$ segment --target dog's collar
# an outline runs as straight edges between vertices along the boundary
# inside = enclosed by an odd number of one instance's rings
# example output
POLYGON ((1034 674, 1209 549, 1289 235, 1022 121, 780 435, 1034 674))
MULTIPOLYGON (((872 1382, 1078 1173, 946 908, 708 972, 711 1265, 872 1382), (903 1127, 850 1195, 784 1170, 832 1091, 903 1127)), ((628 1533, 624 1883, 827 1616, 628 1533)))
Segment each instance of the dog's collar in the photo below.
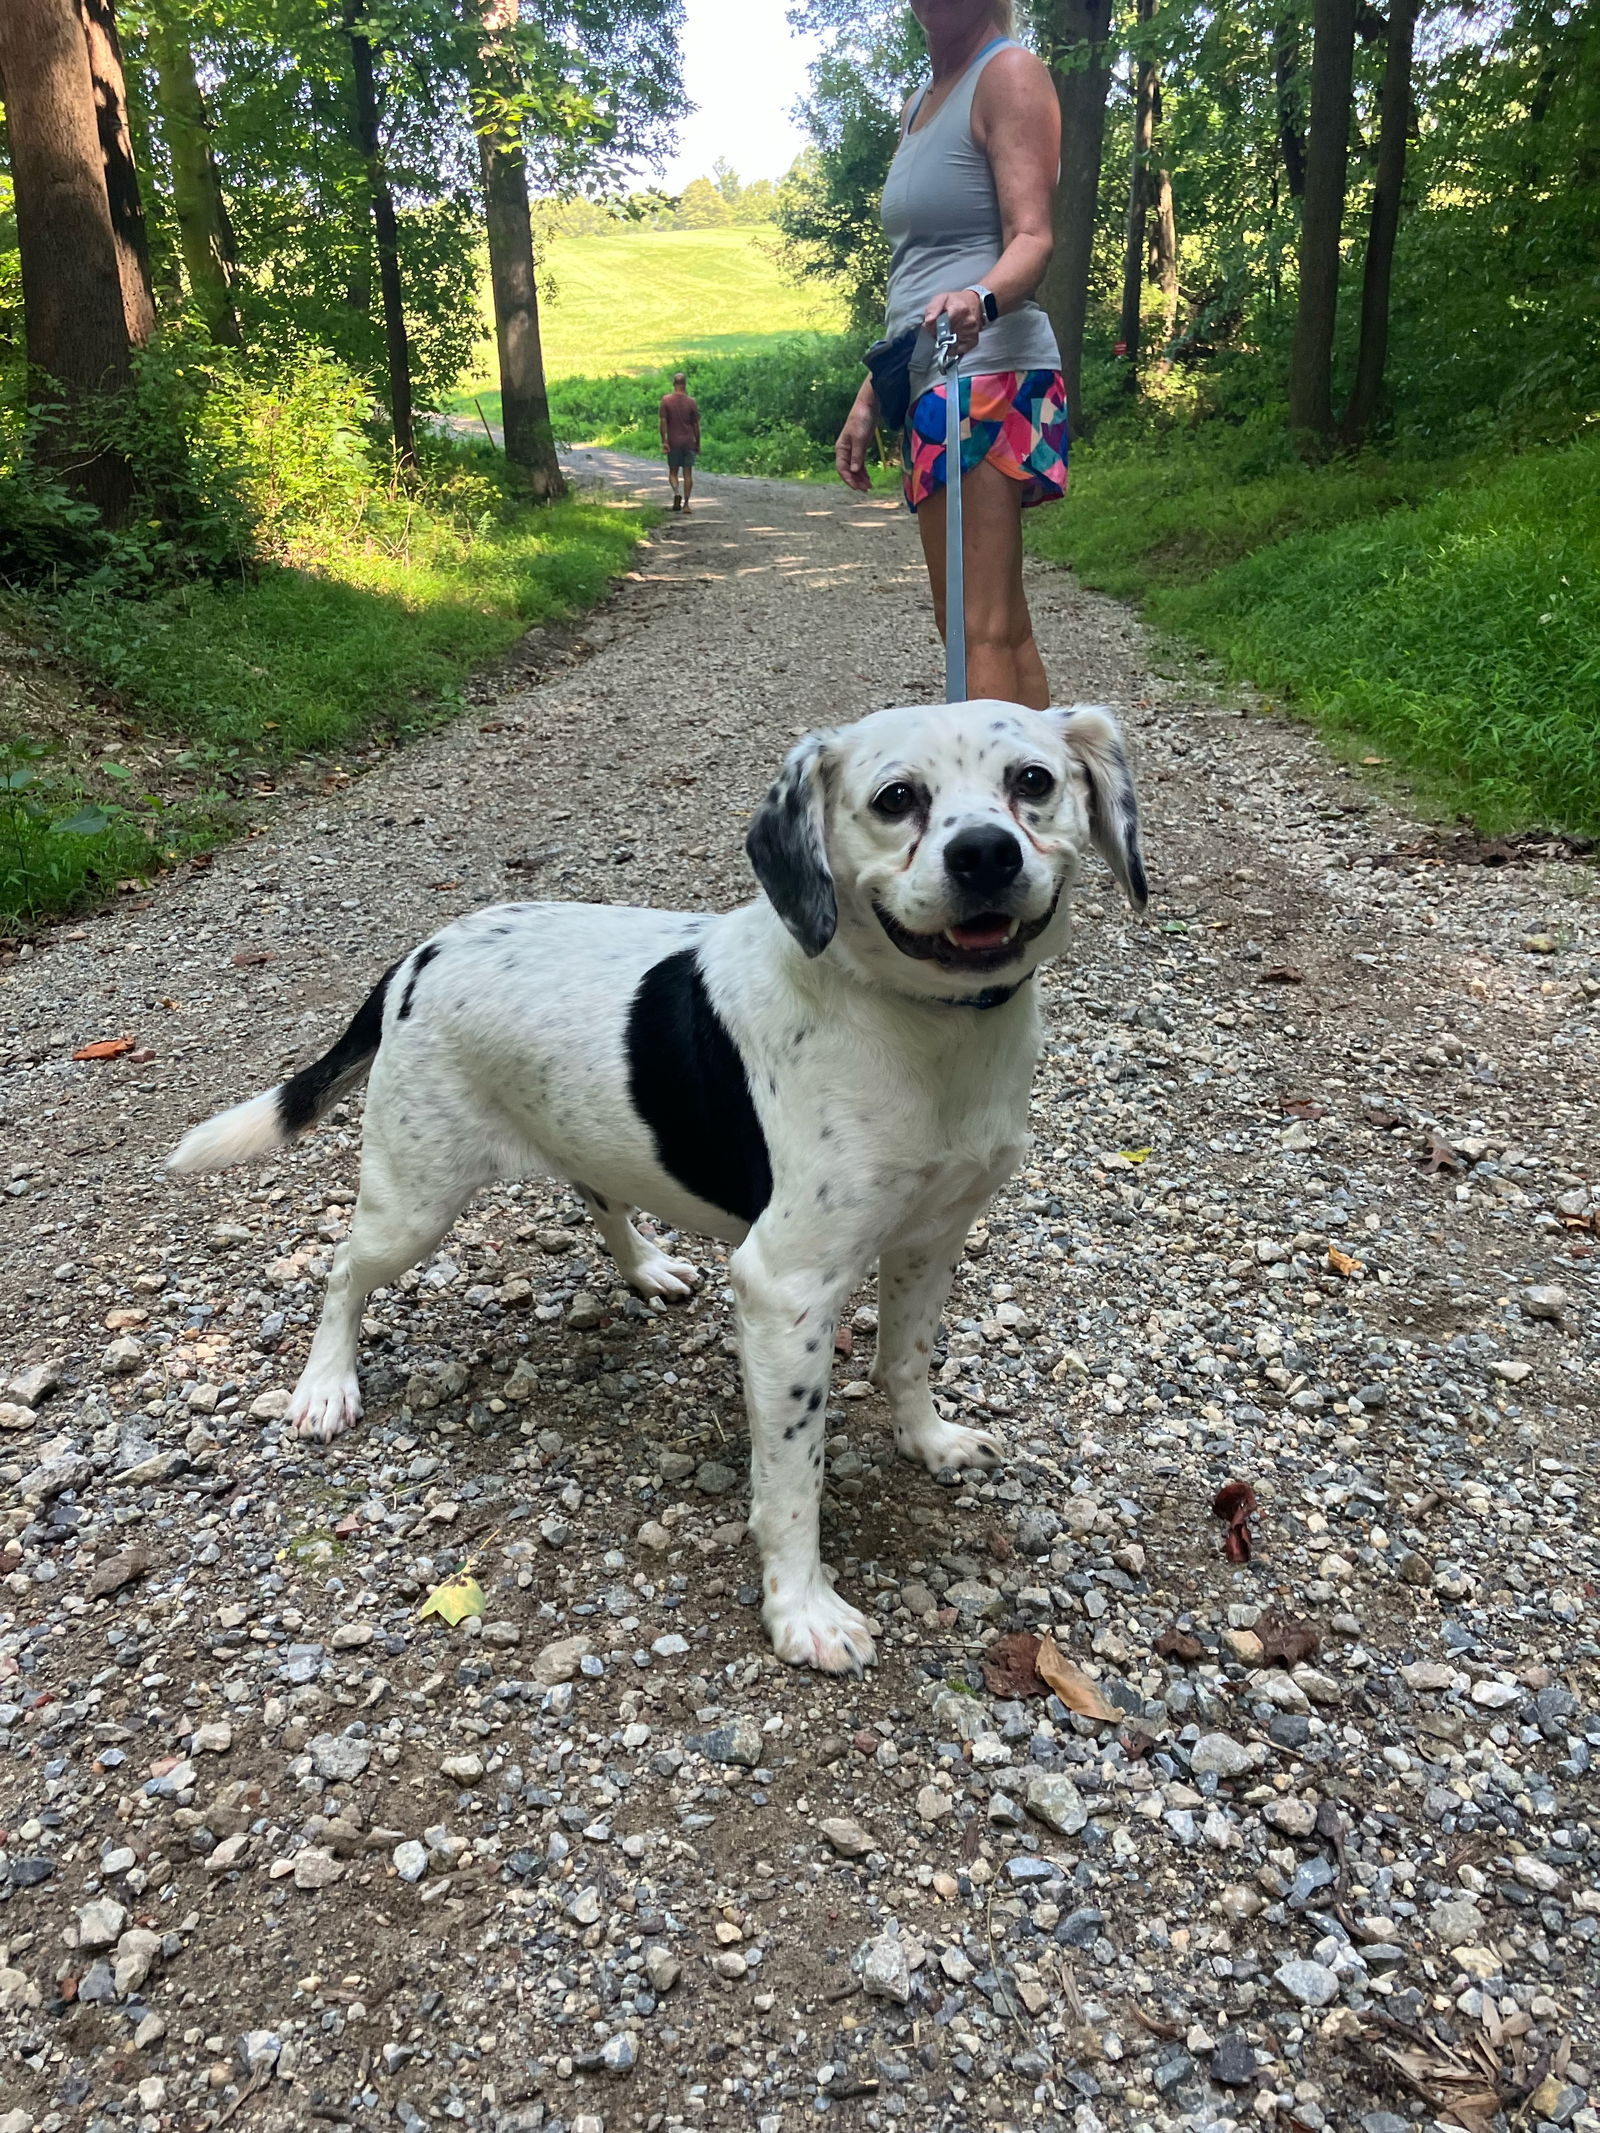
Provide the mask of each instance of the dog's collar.
POLYGON ((1005 1005, 1030 981, 1034 973, 1030 971, 1025 977, 1010 985, 988 987, 975 994, 932 999, 929 1004, 985 1011, 1005 1005))

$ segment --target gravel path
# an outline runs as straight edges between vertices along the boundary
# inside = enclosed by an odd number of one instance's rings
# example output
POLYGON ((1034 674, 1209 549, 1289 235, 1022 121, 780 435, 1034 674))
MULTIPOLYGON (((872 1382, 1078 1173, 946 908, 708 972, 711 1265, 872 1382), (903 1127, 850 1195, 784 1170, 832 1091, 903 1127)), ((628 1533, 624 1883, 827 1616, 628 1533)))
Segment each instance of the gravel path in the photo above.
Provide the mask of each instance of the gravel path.
POLYGON ((356 1178, 352 1114, 270 1169, 176 1184, 157 1165, 185 1125, 319 1051, 386 961, 453 914, 527 893, 720 907, 747 893, 741 823, 801 729, 940 691, 911 527, 890 501, 711 476, 561 667, 182 878, 0 965, 0 1481, 0 2128, 566 2128, 1023 2127, 1598 2128, 1595 1654, 1600 903, 1595 872, 1564 861, 1456 864, 1298 730, 1159 675, 1129 614, 1042 570, 1033 587, 1056 694, 1111 701, 1134 734, 1156 893, 1141 926, 1096 876, 1072 961, 1051 973, 1033 1160, 972 1239, 935 1368, 942 1399, 998 1423, 1012 1457, 995 1479, 947 1489, 894 1464, 869 1390, 871 1294, 838 1366, 823 1547, 881 1626, 881 1665, 854 1684, 793 1675, 762 1646, 725 1282, 668 1316, 621 1293, 566 1194, 509 1188, 476 1204, 432 1263, 370 1305, 367 1427, 326 1450, 293 1441, 279 1422, 356 1178), (488 1595, 487 1615, 452 1631, 417 1608, 466 1559, 488 1595), (1229 1561, 1212 1496, 1234 1477, 1254 1486, 1252 1559, 1229 1561), (1039 1692, 1033 1637, 1050 1629, 1096 1719, 1039 1692), (74 1063, 78 1046, 127 1034, 137 1050, 74 1063))

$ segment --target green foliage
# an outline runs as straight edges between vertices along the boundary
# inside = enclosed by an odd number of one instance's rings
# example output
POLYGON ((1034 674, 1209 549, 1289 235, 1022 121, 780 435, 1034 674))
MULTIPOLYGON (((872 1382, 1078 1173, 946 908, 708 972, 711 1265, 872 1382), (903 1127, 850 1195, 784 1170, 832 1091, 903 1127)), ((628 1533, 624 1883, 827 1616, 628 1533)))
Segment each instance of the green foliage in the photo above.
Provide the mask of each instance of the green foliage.
POLYGON ((504 484, 499 456, 429 440, 420 485, 385 485, 370 475, 358 523, 324 529, 315 568, 266 567, 249 582, 180 584, 133 603, 91 581, 65 587, 49 607, 60 642, 105 686, 162 730, 189 736, 222 761, 331 749, 372 730, 401 736, 433 721, 455 698, 464 673, 527 629, 591 605, 625 564, 641 529, 637 515, 585 500, 542 509, 522 504, 504 484))
POLYGON ((1072 567, 1090 586, 1145 597, 1153 619, 1216 654, 1231 674, 1289 697, 1331 730, 1360 734, 1404 769, 1437 805, 1462 808, 1491 830, 1539 822, 1590 835, 1600 830, 1600 439, 1508 459, 1364 458, 1310 470, 1289 457, 1280 424, 1267 418, 1235 431, 1216 424, 1158 442, 1098 444, 1076 455, 1069 501, 1026 520, 1028 548, 1072 567))
MULTIPOLYGON (((0 928, 22 925, 105 896, 124 878, 140 879, 197 846, 193 823, 186 813, 172 814, 153 794, 85 799, 82 780, 56 749, 39 740, 0 734, 0 928)), ((120 764, 106 763, 101 772, 124 782, 130 775, 120 764)))
POLYGON ((1198 586, 1156 600, 1153 613, 1216 651, 1232 671, 1293 695, 1325 724, 1375 741, 1435 794, 1469 809, 1488 830, 1539 823, 1594 836, 1600 826, 1600 439, 1503 462, 1406 510, 1269 545, 1198 586))
MULTIPOLYGON (((699 360, 689 369, 689 387, 701 410, 702 448, 700 464, 708 471, 770 476, 810 475, 832 470, 833 444, 860 383, 862 368, 856 339, 811 335, 792 338, 751 357, 699 360)), ((552 420, 563 442, 595 443, 654 456, 659 453, 658 401, 671 385, 671 368, 640 376, 578 377, 561 380, 552 387, 552 420)))
POLYGON ((795 278, 838 288, 844 296, 852 329, 870 341, 882 331, 889 256, 878 213, 882 190, 898 137, 900 109, 915 83, 926 76, 926 47, 907 9, 878 0, 857 7, 838 0, 805 0, 790 12, 795 27, 829 39, 811 70, 811 92, 802 110, 814 147, 799 159, 779 189, 775 219, 785 242, 785 263, 795 278))

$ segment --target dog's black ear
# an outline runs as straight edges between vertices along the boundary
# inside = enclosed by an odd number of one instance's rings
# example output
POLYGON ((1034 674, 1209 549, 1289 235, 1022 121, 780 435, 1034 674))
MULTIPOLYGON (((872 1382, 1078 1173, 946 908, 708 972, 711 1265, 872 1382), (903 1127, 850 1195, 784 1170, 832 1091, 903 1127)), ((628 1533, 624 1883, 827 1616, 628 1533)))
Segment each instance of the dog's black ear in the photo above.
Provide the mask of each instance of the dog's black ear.
POLYGON ((809 958, 821 955, 833 937, 837 923, 837 899, 826 851, 826 758, 831 735, 811 733, 792 748, 775 783, 752 819, 745 847, 758 880, 780 918, 809 958))
POLYGON ((1136 795, 1120 728, 1110 712, 1098 706, 1079 705, 1055 712, 1067 744, 1086 774, 1091 840, 1116 877, 1135 911, 1143 912, 1149 894, 1140 841, 1136 795))

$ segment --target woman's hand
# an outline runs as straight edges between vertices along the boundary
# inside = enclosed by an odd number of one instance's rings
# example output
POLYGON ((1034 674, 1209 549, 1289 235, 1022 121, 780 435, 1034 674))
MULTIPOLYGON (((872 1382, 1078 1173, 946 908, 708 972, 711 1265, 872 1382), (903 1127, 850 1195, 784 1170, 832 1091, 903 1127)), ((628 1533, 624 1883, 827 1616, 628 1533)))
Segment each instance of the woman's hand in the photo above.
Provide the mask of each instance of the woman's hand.
POLYGON ((835 463, 839 477, 846 486, 863 493, 871 493, 871 479, 867 469, 867 455, 878 421, 878 405, 875 391, 869 378, 861 387, 836 442, 835 463))
POLYGON ((958 357, 964 356, 977 346, 985 322, 981 300, 971 288, 938 294, 928 306, 922 324, 930 336, 936 336, 940 315, 947 315, 955 332, 958 357))

